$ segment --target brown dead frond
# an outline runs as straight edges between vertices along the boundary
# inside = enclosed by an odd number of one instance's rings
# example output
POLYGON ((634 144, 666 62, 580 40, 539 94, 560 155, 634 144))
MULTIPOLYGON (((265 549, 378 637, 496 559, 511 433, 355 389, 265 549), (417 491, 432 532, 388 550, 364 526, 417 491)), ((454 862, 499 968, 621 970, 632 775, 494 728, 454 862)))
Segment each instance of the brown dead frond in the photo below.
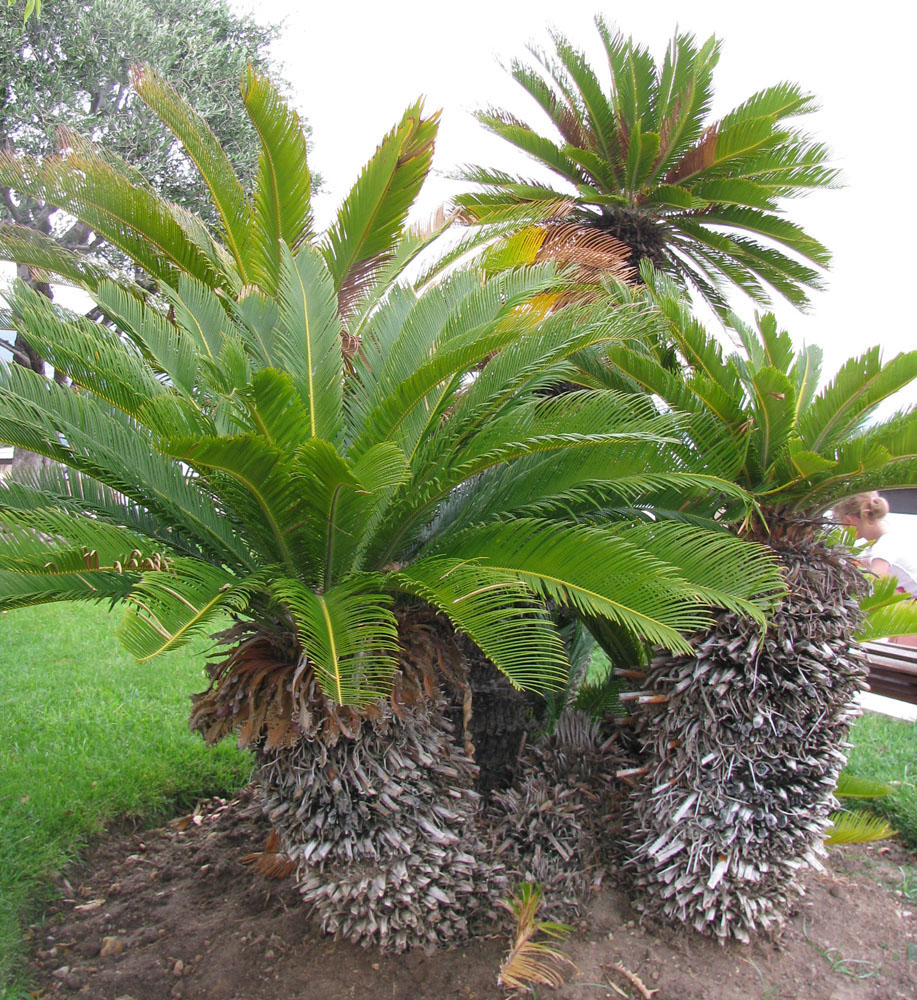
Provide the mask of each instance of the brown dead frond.
POLYGON ((293 875, 297 865, 282 851, 280 838, 275 830, 271 830, 263 850, 245 855, 240 859, 243 864, 251 866, 255 872, 265 877, 273 879, 283 879, 293 875))
POLYGON ((714 124, 708 127, 697 144, 688 151, 681 160, 672 167, 664 178, 666 184, 676 185, 682 180, 692 176, 710 167, 716 159, 716 151, 719 133, 718 123, 714 124))
POLYGON ((538 254, 539 260, 555 260, 561 263, 574 265, 590 276, 602 276, 611 277, 625 283, 633 283, 636 277, 635 269, 630 262, 631 250, 627 245, 607 232, 594 227, 571 222, 557 224, 547 227, 546 235, 538 254))
POLYGON ((523 989, 533 984, 557 987, 563 984, 565 967, 575 970, 575 965, 563 951, 553 945, 534 939, 541 935, 557 939, 565 938, 570 929, 567 925, 535 919, 543 903, 542 892, 536 884, 524 883, 517 894, 499 904, 517 920, 513 947, 502 964, 498 977, 498 984, 510 989, 523 989))

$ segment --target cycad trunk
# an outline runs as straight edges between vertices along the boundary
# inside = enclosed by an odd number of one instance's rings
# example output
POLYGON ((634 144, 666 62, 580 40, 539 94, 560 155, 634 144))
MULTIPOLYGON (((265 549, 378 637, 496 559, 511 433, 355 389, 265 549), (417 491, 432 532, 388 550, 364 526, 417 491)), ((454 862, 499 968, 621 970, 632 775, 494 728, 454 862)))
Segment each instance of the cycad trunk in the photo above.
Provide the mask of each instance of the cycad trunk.
POLYGON ((592 896, 593 886, 600 882, 619 838, 624 786, 615 774, 630 763, 623 755, 618 732, 606 733, 597 719, 570 709, 560 717, 553 732, 527 744, 519 762, 517 777, 512 786, 494 792, 487 806, 487 820, 497 855, 506 864, 512 885, 534 882, 543 890, 547 915, 553 920, 567 921, 581 917, 592 896))
POLYGON ((314 907, 323 929, 361 944, 398 952, 417 946, 434 948, 458 944, 493 923, 496 900, 505 893, 506 879, 501 866, 488 860, 490 854, 477 832, 480 808, 479 795, 472 789, 477 768, 456 743, 439 706, 432 703, 399 719, 387 705, 379 718, 364 724, 359 739, 341 737, 332 747, 317 740, 302 740, 290 749, 261 754, 259 777, 265 791, 265 808, 296 868, 303 899, 314 907))
POLYGON ((358 710, 335 705, 323 696, 292 634, 282 638, 242 624, 220 636, 234 647, 228 658, 211 666, 211 690, 196 697, 191 722, 211 743, 234 731, 242 744, 255 748, 266 811, 292 863, 305 901, 313 906, 324 930, 362 944, 396 952, 417 946, 432 948, 460 943, 492 922, 498 901, 506 892, 506 876, 481 835, 478 769, 468 752, 473 737, 461 712, 458 727, 446 718, 450 704, 467 702, 469 662, 451 627, 436 615, 414 607, 399 617, 401 655, 391 697, 358 710))
POLYGON ((857 601, 866 584, 844 548, 826 545, 815 522, 775 519, 764 541, 772 547, 783 565, 788 591, 764 631, 730 613, 719 613, 715 628, 693 640, 694 656, 659 656, 653 663, 645 688, 668 699, 641 712, 636 727, 648 773, 630 801, 630 853, 640 905, 646 913, 686 923, 705 933, 748 941, 750 933, 781 923, 797 887, 796 873, 807 865, 818 866, 838 775, 846 759, 848 728, 858 712, 853 698, 863 685, 864 669, 850 654, 861 616, 857 601))

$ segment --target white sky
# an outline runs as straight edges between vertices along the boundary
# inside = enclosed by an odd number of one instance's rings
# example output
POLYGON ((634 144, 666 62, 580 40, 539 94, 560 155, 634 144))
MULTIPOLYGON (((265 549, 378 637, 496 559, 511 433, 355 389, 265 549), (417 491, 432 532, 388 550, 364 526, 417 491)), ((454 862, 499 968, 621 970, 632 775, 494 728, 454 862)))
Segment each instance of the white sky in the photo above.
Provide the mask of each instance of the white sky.
MULTIPOLYGON (((600 5, 596 0, 467 0, 452 4, 406 0, 372 4, 351 0, 314 4, 277 0, 230 0, 238 7, 271 22, 287 21, 276 51, 292 87, 296 106, 313 125, 313 166, 325 177, 325 193, 315 200, 319 224, 326 223, 381 137, 419 94, 427 95, 427 109, 444 109, 434 166, 443 175, 465 162, 516 168, 509 145, 487 134, 471 117, 471 110, 489 104, 512 108, 536 126, 538 111, 497 63, 525 53, 526 42, 548 45, 547 27, 554 26, 589 54, 596 69, 605 68, 592 20, 597 11, 660 57, 677 26, 704 39, 713 32, 722 39, 722 55, 714 77, 717 116, 762 88, 788 78, 816 94, 822 110, 798 122, 832 148, 846 187, 791 203, 791 217, 828 246, 835 256, 826 293, 816 293, 808 316, 786 305, 775 309, 795 340, 819 343, 826 352, 826 371, 869 345, 881 343, 887 355, 916 347, 914 312, 907 306, 914 269, 913 235, 917 230, 917 199, 906 194, 914 151, 913 48, 917 17, 911 3, 858 4, 776 0, 766 3, 659 1, 600 5)), ((429 214, 457 188, 440 176, 430 182, 420 204, 429 214)), ((754 308, 749 299, 737 298, 737 311, 750 319, 754 308)))

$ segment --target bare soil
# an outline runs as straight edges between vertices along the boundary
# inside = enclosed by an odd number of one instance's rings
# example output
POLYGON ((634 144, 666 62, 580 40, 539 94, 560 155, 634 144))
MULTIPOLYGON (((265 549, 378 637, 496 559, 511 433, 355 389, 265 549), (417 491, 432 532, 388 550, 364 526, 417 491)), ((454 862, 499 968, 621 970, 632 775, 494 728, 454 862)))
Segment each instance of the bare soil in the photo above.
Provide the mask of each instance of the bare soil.
MULTIPOLYGON (((211 800, 159 830, 115 830, 105 837, 59 883, 60 896, 45 922, 28 930, 33 950, 30 965, 41 998, 90 996, 94 1000, 434 1000, 496 1000, 507 995, 495 980, 508 942, 502 935, 432 956, 419 952, 387 957, 324 936, 302 907, 292 881, 267 880, 242 865, 240 858, 265 842, 268 831, 250 791, 233 801, 211 800)), ((596 893, 588 920, 574 930, 564 947, 578 969, 559 990, 537 987, 537 998, 673 1000, 913 1000, 917 995, 917 905, 900 892, 902 865, 915 863, 915 857, 895 844, 836 849, 825 873, 808 875, 805 894, 780 936, 722 947, 687 930, 641 925, 625 894, 608 880, 596 893)))

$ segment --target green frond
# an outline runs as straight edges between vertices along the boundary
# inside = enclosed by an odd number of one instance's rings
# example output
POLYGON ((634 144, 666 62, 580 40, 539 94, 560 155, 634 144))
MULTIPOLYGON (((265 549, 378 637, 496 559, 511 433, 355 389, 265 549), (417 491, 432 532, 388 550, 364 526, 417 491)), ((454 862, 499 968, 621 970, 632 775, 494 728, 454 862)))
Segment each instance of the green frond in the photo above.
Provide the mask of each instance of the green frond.
POLYGON ((162 289, 174 312, 176 324, 193 343, 195 352, 203 359, 214 362, 218 359, 224 344, 226 333, 232 329, 231 322, 219 299, 207 285, 181 273, 174 287, 168 285, 162 289))
POLYGON ((30 511, 48 507, 67 512, 72 515, 90 515, 89 521, 101 521, 123 527, 139 537, 146 537, 160 552, 171 548, 183 554, 199 558, 205 555, 200 545, 186 535, 177 525, 162 521, 126 496, 89 477, 57 464, 49 464, 36 470, 22 471, 15 481, 7 478, 0 482, 0 511, 30 511))
POLYGON ((332 277, 317 252, 306 246, 294 257, 286 246, 282 244, 277 299, 279 307, 279 325, 274 334, 273 353, 282 368, 292 377, 308 414, 307 434, 331 441, 337 440, 342 428, 342 396, 343 362, 340 337, 341 327, 332 277))
POLYGON ((357 296, 360 286, 368 280, 380 263, 389 257, 406 221, 408 210, 416 198, 429 170, 438 124, 438 113, 424 119, 422 101, 406 109, 401 121, 382 141, 338 211, 335 222, 323 239, 321 246, 336 288, 345 304, 357 296))
POLYGON ((169 460, 153 447, 150 433, 116 410, 89 395, 74 392, 17 364, 0 370, 0 440, 42 454, 108 486, 153 513, 161 523, 171 525, 181 538, 217 559, 237 567, 250 564, 246 544, 216 511, 211 497, 207 496, 176 462, 169 460))
POLYGON ((169 204, 147 188, 132 184, 117 170, 98 157, 75 155, 48 158, 40 163, 20 158, 9 152, 0 152, 0 183, 19 193, 40 199, 66 211, 87 225, 159 281, 170 284, 179 273, 186 272, 209 284, 219 283, 220 279, 209 260, 179 224, 169 204))
POLYGON ((193 110, 154 70, 147 66, 138 66, 133 68, 132 81, 135 89, 143 100, 176 136, 207 184, 220 217, 227 246, 243 281, 247 283, 251 281, 244 250, 252 214, 245 192, 219 142, 204 119, 193 110))
POLYGON ((65 600, 94 600, 115 603, 125 598, 132 585, 139 577, 140 564, 159 565, 163 557, 161 544, 155 547, 134 533, 84 517, 76 517, 64 511, 40 508, 15 512, 6 508, 0 516, 0 605, 4 611, 16 607, 65 600))
POLYGON ((249 433, 235 436, 217 436, 177 439, 162 443, 161 447, 164 452, 195 470, 225 503, 230 513, 244 526, 250 544, 259 550, 262 561, 282 563, 292 571, 297 564, 290 532, 297 522, 296 501, 288 461, 280 449, 272 445, 261 434, 249 433))
POLYGON ((247 408, 252 430, 262 434, 269 444, 288 455, 310 438, 310 415, 291 376, 286 372, 273 369, 264 369, 255 373, 240 394, 247 408))
POLYGON ((813 95, 804 92, 798 84, 784 81, 756 93, 728 113, 722 120, 723 125, 727 127, 739 122, 764 118, 776 121, 792 116, 811 113, 819 109, 813 95))
POLYGON ((396 668, 397 624, 391 609, 391 598, 380 591, 380 577, 373 575, 355 575, 320 594, 314 592, 297 580, 286 576, 271 580, 269 587, 272 597, 292 618, 302 647, 325 695, 338 704, 359 706, 384 695, 387 684, 396 668))
POLYGON ((756 371, 750 380, 754 395, 752 412, 758 424, 756 439, 758 459, 762 467, 767 468, 785 445, 795 426, 795 393, 791 382, 787 376, 773 367, 767 366, 756 371))
POLYGON ((704 126, 704 116, 710 107, 712 70, 718 57, 718 42, 712 36, 701 49, 697 48, 694 38, 688 34, 676 34, 668 47, 659 76, 659 81, 655 104, 655 128, 661 139, 661 153, 654 179, 664 176, 675 161, 700 139, 704 126))
MULTIPOLYGON (((567 155, 566 149, 533 131, 529 126, 503 111, 494 109, 489 111, 477 112, 475 116, 479 122, 496 135, 505 140, 540 163, 548 167, 571 184, 575 186, 586 183, 587 179, 567 155)), ((475 180, 481 183, 481 178, 476 176, 475 180)))
POLYGON ((358 365, 358 377, 374 384, 368 404, 350 412, 358 417, 354 445, 357 453, 383 440, 394 440, 410 458, 423 435, 438 425, 439 419, 468 372, 519 337, 525 314, 515 311, 534 296, 555 286, 554 268, 544 266, 497 274, 483 285, 467 274, 443 287, 441 296, 432 290, 418 303, 415 313, 394 338, 377 341, 377 352, 367 343, 365 362, 358 365), (420 327, 420 318, 438 314, 437 322, 420 327), (374 370, 380 348, 386 352, 382 368, 374 370), (453 308, 456 297, 462 302, 462 309, 453 308))
MULTIPOLYGON (((361 338, 364 324, 401 280, 407 283, 406 271, 410 268, 419 275, 412 283, 418 291, 432 276, 441 274, 466 254, 453 257, 457 249, 456 241, 448 240, 449 246, 439 246, 438 242, 455 223, 455 214, 440 218, 438 212, 429 225, 408 225, 404 227, 388 258, 377 262, 372 282, 363 286, 348 302, 347 331, 355 338, 361 338)), ((467 241, 469 249, 490 242, 488 234, 482 228, 467 241)))
POLYGON ((823 353, 821 348, 816 345, 807 345, 799 351, 790 370, 790 376, 793 380, 796 388, 797 405, 796 424, 800 422, 802 413, 806 412, 812 404, 818 389, 822 369, 823 353))
POLYGON ((611 532, 675 567, 682 578, 695 587, 698 599, 713 606, 726 608, 763 622, 763 614, 785 590, 779 567, 771 550, 767 547, 748 542, 726 531, 715 531, 669 520, 629 525, 616 525, 609 528, 611 532))
MULTIPOLYGON (((857 636, 858 641, 863 642, 875 641, 879 639, 903 636, 917 635, 917 603, 905 592, 895 592, 893 596, 897 599, 869 609, 866 621, 857 636)), ((879 579, 885 582, 894 590, 898 580, 893 576, 879 579)), ((880 581, 876 580, 876 588, 880 581)))
POLYGON ((149 302, 145 302, 128 289, 109 281, 102 281, 95 292, 95 302, 120 328, 129 334, 132 342, 138 346, 158 373, 167 376, 172 385, 186 396, 190 397, 198 379, 198 353, 194 340, 184 329, 171 322, 149 302))
POLYGON ((635 129, 652 128, 655 122, 656 86, 654 63, 647 49, 636 45, 632 39, 626 39, 619 33, 612 33, 603 20, 600 16, 594 21, 605 48, 611 76, 614 108, 621 130, 630 135, 635 129))
POLYGON ((492 568, 481 562, 435 557, 419 560, 393 576, 393 585, 426 601, 444 613, 458 629, 468 635, 489 659, 516 688, 544 693, 562 687, 569 666, 562 642, 544 606, 512 571, 492 568))
POLYGON ((606 618, 619 623, 652 642, 677 651, 689 651, 682 633, 702 628, 709 620, 708 610, 676 568, 613 531, 534 519, 516 518, 510 521, 471 528, 449 538, 448 555, 480 562, 489 567, 511 573, 537 593, 583 614, 606 618))
POLYGON ((625 165, 627 187, 631 190, 638 190, 650 174, 659 152, 660 140, 658 134, 651 132, 642 132, 638 122, 632 130, 629 136, 627 155, 625 165))
POLYGON ((138 420, 147 402, 169 392, 139 355, 135 352, 110 328, 81 317, 64 318, 48 299, 19 282, 12 298, 12 306, 17 324, 24 332, 30 345, 58 371, 66 374, 75 385, 90 391, 97 397, 138 420))
POLYGON ((835 796, 839 798, 879 798, 892 794, 893 790, 892 786, 876 780, 858 777, 845 770, 839 774, 835 796))
POLYGON ((832 822, 824 841, 826 845, 840 845, 854 843, 866 843, 890 838, 897 832, 882 818, 863 810, 833 812, 830 818, 832 822))
POLYGON ((800 414, 799 429, 804 441, 811 450, 819 451, 843 441, 859 428, 879 403, 894 394, 917 378, 917 351, 901 353, 883 366, 879 348, 875 347, 858 357, 849 359, 840 369, 828 385, 818 393, 810 406, 800 414))
POLYGON ((7 571, 34 575, 67 576, 72 574, 89 577, 100 572, 122 572, 137 575, 145 563, 158 565, 172 555, 171 548, 142 537, 132 531, 88 517, 74 517, 67 511, 45 507, 29 511, 14 511, 7 509, 0 513, 0 568, 7 571))
POLYGON ((359 488, 345 490, 338 496, 330 522, 327 564, 335 579, 348 570, 348 566, 360 567, 365 553, 381 524, 395 491, 409 481, 409 467, 403 452, 394 444, 386 442, 372 447, 362 454, 352 465, 351 470, 359 488))
POLYGON ((435 461, 425 452, 421 466, 426 477, 433 477, 425 489, 421 475, 414 478, 413 500, 419 505, 427 504, 432 496, 441 498, 455 487, 498 465, 509 471, 514 463, 523 457, 565 451, 581 452, 579 461, 590 464, 607 462, 610 469, 631 444, 675 444, 678 440, 671 415, 656 413, 648 399, 601 391, 563 394, 553 398, 538 398, 511 408, 503 416, 493 416, 467 443, 447 457, 441 454, 441 442, 434 440, 433 444, 440 457, 435 461))
POLYGON ((229 308, 235 321, 236 329, 246 345, 247 350, 255 367, 267 367, 282 368, 282 363, 275 353, 275 344, 279 313, 277 302, 253 286, 247 286, 241 292, 237 300, 229 302, 229 308))
POLYGON ((45 272, 91 290, 96 288, 106 275, 104 269, 88 261, 81 254, 63 247, 53 238, 33 229, 5 221, 0 226, 0 259, 25 265, 39 272, 45 272))
POLYGON ((745 206, 771 212, 776 209, 776 197, 766 186, 744 179, 723 178, 710 180, 699 184, 692 188, 693 196, 710 205, 722 205, 745 206))
POLYGON ((714 210, 707 211, 693 218, 705 227, 715 226, 731 229, 745 230, 757 236, 764 236, 771 240, 792 250, 822 267, 826 267, 830 262, 830 252, 820 243, 798 226, 781 216, 746 206, 724 205, 714 210))
POLYGON ((290 108, 267 78, 259 76, 249 65, 242 86, 242 94, 246 109, 259 136, 261 148, 254 198, 254 217, 244 245, 245 258, 250 261, 254 279, 270 292, 275 288, 280 266, 280 244, 285 243, 294 254, 312 237, 311 176, 308 166, 306 137, 298 115, 290 108))
POLYGON ((166 651, 180 647, 207 629, 221 613, 241 610, 248 604, 252 588, 261 586, 256 576, 241 580, 221 568, 192 559, 176 558, 166 571, 145 571, 125 599, 128 606, 118 631, 119 640, 138 661, 148 660, 166 651))
POLYGON ((43 576, 0 571, 0 609, 4 612, 18 608, 56 602, 77 601, 108 602, 113 605, 125 600, 130 591, 132 579, 130 574, 106 573, 95 574, 91 580, 81 574, 69 574, 65 576, 43 576))
POLYGON ((575 90, 584 112, 583 121, 597 153, 609 160, 619 148, 620 137, 616 113, 621 114, 620 106, 615 107, 582 53, 571 46, 562 36, 555 34, 553 38, 558 58, 575 90))

